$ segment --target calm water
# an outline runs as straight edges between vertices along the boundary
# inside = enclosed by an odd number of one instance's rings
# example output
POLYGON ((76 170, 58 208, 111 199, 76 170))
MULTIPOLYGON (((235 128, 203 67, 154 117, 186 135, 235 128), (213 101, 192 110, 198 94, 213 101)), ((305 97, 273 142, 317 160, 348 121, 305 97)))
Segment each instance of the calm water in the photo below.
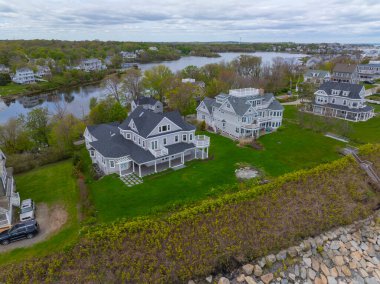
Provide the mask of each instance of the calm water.
MULTIPOLYGON (((12 100, 4 100, 0 99, 0 123, 4 123, 10 118, 14 118, 21 114, 26 114, 35 107, 47 107, 51 113, 55 113, 58 108, 65 108, 67 112, 69 112, 79 117, 86 115, 89 111, 89 102, 92 97, 101 98, 106 96, 106 89, 99 84, 95 84, 76 88, 74 88, 68 91, 58 91, 52 94, 44 94, 33 96, 27 96, 12 100)), ((263 63, 270 63, 274 57, 281 57, 287 59, 300 58, 306 55, 300 54, 279 53, 271 52, 259 52, 255 53, 221 53, 221 57, 217 58, 213 58, 197 57, 193 56, 189 57, 184 57, 176 61, 172 61, 157 63, 141 64, 140 69, 145 70, 159 64, 163 64, 169 67, 174 73, 190 65, 194 65, 200 67, 212 63, 218 63, 223 61, 228 62, 239 56, 241 54, 248 54, 262 57, 263 63)))

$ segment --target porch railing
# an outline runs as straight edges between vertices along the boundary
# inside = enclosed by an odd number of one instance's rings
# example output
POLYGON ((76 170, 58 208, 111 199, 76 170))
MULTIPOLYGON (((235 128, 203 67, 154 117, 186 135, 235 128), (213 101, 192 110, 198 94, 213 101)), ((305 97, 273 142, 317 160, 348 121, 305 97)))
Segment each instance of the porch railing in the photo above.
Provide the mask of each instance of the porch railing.
POLYGON ((210 145, 210 137, 209 137, 205 135, 199 135, 195 136, 195 143, 196 147, 200 148, 209 147, 210 145))
POLYGON ((168 155, 168 149, 165 147, 163 146, 159 149, 149 149, 149 150, 156 158, 168 155))

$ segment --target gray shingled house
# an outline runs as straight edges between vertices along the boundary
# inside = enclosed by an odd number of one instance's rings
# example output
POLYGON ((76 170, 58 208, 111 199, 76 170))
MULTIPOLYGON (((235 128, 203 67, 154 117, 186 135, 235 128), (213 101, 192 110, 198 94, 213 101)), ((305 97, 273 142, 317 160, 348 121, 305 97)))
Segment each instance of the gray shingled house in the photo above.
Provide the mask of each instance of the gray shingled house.
POLYGON ((305 74, 304 75, 304 82, 307 82, 319 85, 325 82, 330 81, 331 76, 330 72, 322 70, 307 70, 305 74))
POLYGON ((230 90, 229 94, 220 94, 213 99, 207 97, 201 102, 197 108, 197 119, 204 122, 216 132, 220 132, 236 139, 248 137, 258 137, 263 134, 274 130, 281 126, 284 108, 275 98, 273 94, 269 93, 264 94, 258 89, 249 88, 243 89, 230 90))
POLYGON ((331 81, 341 83, 345 83, 358 84, 359 80, 358 65, 354 64, 349 64, 337 63, 333 69, 333 72, 331 77, 331 81))
POLYGON ((312 105, 312 112, 319 115, 334 117, 356 122, 359 121, 366 121, 374 116, 374 109, 366 104, 365 97, 365 89, 363 85, 346 83, 330 82, 326 82, 320 86, 318 90, 315 93, 315 100, 312 105))
POLYGON ((158 113, 162 113, 163 111, 163 103, 151 97, 143 96, 141 96, 131 102, 131 111, 134 111, 138 106, 142 106, 145 109, 149 109, 153 111, 158 113))
POLYGON ((153 111, 142 106, 137 106, 130 114, 128 118, 120 124, 114 123, 95 125, 87 127, 84 134, 86 145, 92 160, 106 174, 116 173, 122 176, 134 173, 141 177, 171 168, 182 166, 187 161, 194 159, 203 159, 208 157, 208 150, 210 143, 209 137, 202 135, 195 136, 195 126, 185 122, 178 111, 159 113, 153 111))

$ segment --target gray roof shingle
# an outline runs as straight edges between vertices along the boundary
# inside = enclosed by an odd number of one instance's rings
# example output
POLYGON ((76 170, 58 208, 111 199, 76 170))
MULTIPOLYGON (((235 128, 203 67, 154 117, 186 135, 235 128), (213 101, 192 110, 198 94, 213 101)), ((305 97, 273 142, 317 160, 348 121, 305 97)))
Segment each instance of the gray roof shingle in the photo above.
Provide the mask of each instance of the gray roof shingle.
POLYGON ((357 69, 357 65, 355 64, 347 64, 339 63, 337 64, 336 64, 333 70, 333 72, 348 73, 352 73, 356 71, 357 69))
POLYGON ((348 96, 343 96, 341 92, 338 96, 345 97, 352 99, 361 99, 360 94, 364 86, 359 84, 344 83, 334 82, 325 82, 319 87, 319 91, 320 90, 326 91, 327 95, 332 95, 332 90, 349 91, 349 92, 348 96))

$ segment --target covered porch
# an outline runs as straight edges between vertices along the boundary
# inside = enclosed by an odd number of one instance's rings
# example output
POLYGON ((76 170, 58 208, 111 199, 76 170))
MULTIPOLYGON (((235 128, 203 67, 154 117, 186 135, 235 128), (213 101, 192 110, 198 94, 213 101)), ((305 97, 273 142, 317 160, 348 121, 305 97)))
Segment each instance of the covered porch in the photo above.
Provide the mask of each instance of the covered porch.
MULTIPOLYGON (((171 168, 179 168, 184 166, 185 162, 195 159, 195 154, 196 156, 197 149, 188 149, 181 153, 171 155, 158 159, 154 161, 138 165, 137 163, 135 166, 135 173, 141 177, 153 174, 164 171, 171 168)), ((198 156, 202 153, 198 152, 198 156)))

